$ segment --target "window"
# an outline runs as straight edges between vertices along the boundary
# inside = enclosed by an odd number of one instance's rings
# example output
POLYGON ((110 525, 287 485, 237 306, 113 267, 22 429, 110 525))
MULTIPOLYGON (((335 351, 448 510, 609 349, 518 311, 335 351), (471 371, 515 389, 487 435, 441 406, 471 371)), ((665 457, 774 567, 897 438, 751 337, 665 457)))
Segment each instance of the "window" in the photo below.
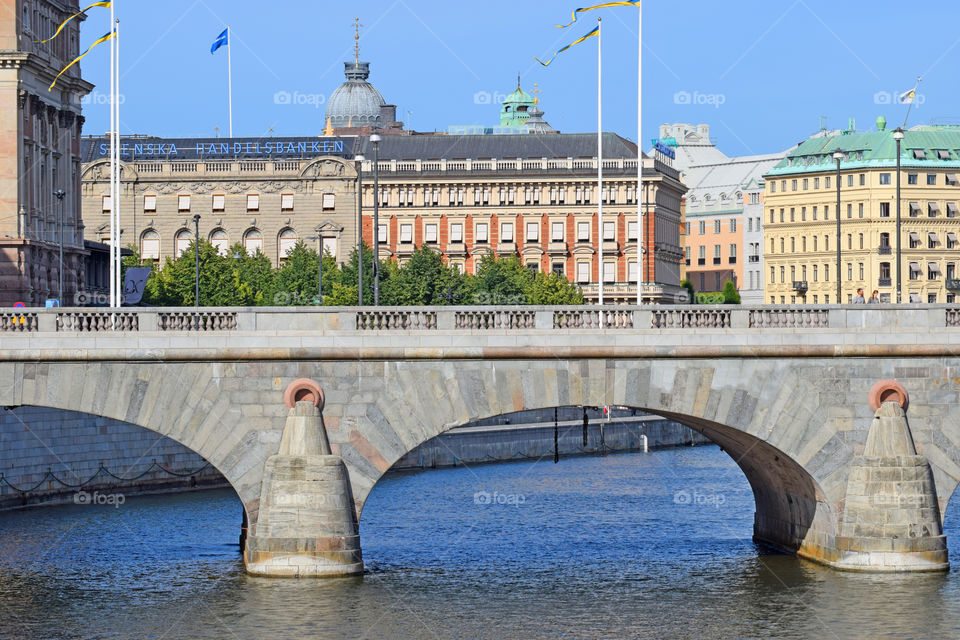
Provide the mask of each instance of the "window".
POLYGON ((859 280, 862 281, 864 280, 864 263, 858 263, 859 273, 859 280))
POLYGON ((859 233, 859 249, 863 249, 864 247, 864 235, 863 233, 859 233))
MULTIPOLYGON (((824 281, 829 282, 830 278, 829 276, 830 270, 829 265, 824 265, 823 271, 824 273, 824 281)), ((827 299, 825 297, 825 303, 827 299)))
POLYGON ((780 223, 784 223, 785 221, 785 209, 781 208, 779 213, 780 223))
POLYGON ((864 187, 866 182, 865 178, 865 174, 859 174, 859 185, 864 187))
POLYGON ((886 249, 890 248, 890 233, 886 232, 880 234, 880 249, 886 249))
POLYGON ((807 190, 809 185, 809 180, 806 178, 804 178, 803 181, 803 190, 807 190))
POLYGON ((848 263, 848 281, 852 281, 853 279, 853 265, 852 263, 848 263))
POLYGON ((700 266, 705 264, 705 258, 706 250, 705 245, 700 245, 698 248, 698 258, 700 266))
POLYGON ((551 242, 564 242, 564 223, 560 222, 552 222, 551 225, 551 242))
POLYGON ((824 205, 824 220, 829 220, 829 213, 830 209, 828 205, 824 205))
POLYGON ((705 221, 701 220, 700 222, 699 220, 699 235, 705 235, 706 231, 705 230, 705 221))
POLYGON ((731 233, 735 233, 737 230, 737 223, 736 219, 730 219, 729 224, 729 229, 731 233))
POLYGON ((489 242, 488 231, 488 227, 487 223, 477 223, 476 228, 476 232, 475 236, 476 240, 476 243, 485 243, 489 242))
POLYGON ((386 188, 380 188, 380 206, 386 207, 389 206, 389 190, 386 188))
POLYGON ((638 264, 636 260, 630 260, 628 263, 628 281, 633 282, 637 282, 638 278, 637 279, 638 269, 638 264))
POLYGON ((462 223, 450 223, 450 243, 461 243, 463 240, 463 227, 462 223))
POLYGON ((820 187, 820 179, 819 177, 815 177, 814 180, 814 189, 819 189, 820 187))
POLYGON ((864 217, 864 204, 859 202, 858 207, 858 215, 859 219, 864 217))
POLYGON ((565 271, 564 264, 563 262, 553 262, 551 266, 551 271, 559 276, 563 276, 565 271))
POLYGON ((813 205, 812 210, 812 218, 815 222, 818 218, 818 207, 813 205))
POLYGON ((182 229, 175 235, 175 257, 180 257, 189 247, 194 238, 193 234, 188 229, 182 229))
POLYGON ((297 242, 297 234, 291 229, 287 228, 282 231, 281 232, 278 238, 278 254, 281 261, 288 257, 289 253, 295 246, 297 242))
POLYGON ((934 262, 928 262, 928 280, 936 280, 941 274, 940 268, 938 263, 934 262))
POLYGON ((246 251, 250 256, 254 255, 258 252, 262 252, 263 241, 261 232, 256 229, 248 230, 244 236, 243 242, 246 251))
POLYGON ((795 222, 795 208, 791 207, 790 210, 790 222, 795 222))
POLYGON ((190 195, 178 195, 178 211, 183 212, 188 212, 190 209, 190 195))
POLYGON ((812 237, 813 245, 813 250, 815 253, 818 249, 818 239, 817 235, 812 237))
POLYGON ((105 194, 102 198, 102 213, 110 213, 112 210, 112 204, 111 196, 105 194))
POLYGON ((806 221, 806 207, 801 207, 801 221, 806 221))
POLYGON ((848 250, 852 250, 852 234, 847 234, 848 244, 848 250))
POLYGON ((535 222, 526 222, 526 232, 525 236, 527 242, 535 242, 539 241, 539 223, 535 222))
POLYGON ((772 225, 775 221, 775 211, 774 209, 770 209, 770 222, 772 225))
POLYGON ((156 207, 157 195, 144 195, 144 212, 156 212, 156 207))
POLYGON ((771 266, 770 269, 770 280, 772 284, 776 281, 775 276, 775 267, 771 266))
POLYGON ((790 239, 791 245, 791 253, 795 253, 796 251, 796 246, 795 237, 791 237, 790 239))
POLYGON ((160 256, 160 235, 154 230, 151 229, 144 232, 141 238, 140 254, 142 259, 159 260, 160 256))
POLYGON ((324 193, 322 197, 322 209, 326 211, 335 209, 335 194, 324 193))
POLYGON ((590 222, 577 222, 577 238, 578 242, 590 242, 590 222))
POLYGON ((776 183, 773 181, 771 181, 770 186, 770 192, 772 193, 776 193, 777 189, 776 188, 776 183))
POLYGON ((225 207, 225 195, 215 194, 212 197, 212 211, 219 212, 224 211, 225 207))
POLYGON ((879 183, 882 185, 887 185, 891 184, 891 173, 881 173, 879 177, 879 183))
POLYGON ((818 281, 818 265, 813 265, 812 267, 813 281, 816 282, 818 281))
POLYGON ((937 247, 940 243, 937 234, 933 232, 928 232, 928 248, 933 249, 937 247))
POLYGON ((831 186, 831 177, 828 176, 824 178, 825 182, 825 188, 830 190, 831 186))
POLYGON ((847 177, 847 186, 849 187, 853 187, 854 185, 854 178, 853 174, 848 174, 847 177))
POLYGON ((797 179, 793 179, 792 181, 791 179, 791 190, 793 191, 797 191, 798 182, 797 179))
POLYGON ((737 256, 737 244, 731 243, 729 246, 729 253, 730 263, 735 263, 737 256))
POLYGON ((210 236, 210 242, 217 251, 219 255, 226 257, 229 246, 229 241, 227 233, 222 229, 217 229, 212 232, 210 236))
POLYGON ((287 212, 294 210, 294 194, 281 194, 281 211, 287 212))
POLYGON ((908 185, 917 185, 918 183, 918 174, 908 174, 908 185))
POLYGON ((936 217, 939 212, 939 207, 938 203, 934 202, 928 202, 928 217, 936 217))
POLYGON ((852 204, 847 204, 847 213, 846 217, 849 218, 847 219, 852 218, 852 204))
POLYGON ((721 221, 719 220, 715 220, 714 223, 714 233, 718 235, 721 231, 721 221))
POLYGON ((249 194, 247 197, 247 211, 255 211, 259 210, 259 195, 249 194))
POLYGON ((919 274, 921 273, 921 269, 919 263, 915 262, 911 262, 909 265, 909 280, 915 280, 919 279, 919 274))
POLYGON ((587 262, 577 262, 577 283, 586 283, 590 282, 590 264, 587 262))
POLYGON ((603 275, 604 281, 609 283, 616 282, 616 264, 613 262, 604 262, 603 267, 603 275))
POLYGON ((501 223, 501 242, 506 243, 510 243, 514 242, 513 223, 501 223))
POLYGON ((785 267, 784 266, 780 266, 780 281, 781 283, 785 283, 786 279, 785 271, 785 267))
POLYGON ((388 224, 379 224, 378 229, 378 243, 388 243, 388 224))
POLYGON ((635 221, 630 221, 627 225, 627 229, 628 241, 636 241, 638 237, 637 233, 638 223, 635 221))
POLYGON ((400 224, 400 233, 399 242, 403 244, 409 244, 413 242, 413 225, 408 223, 400 224))
POLYGON ((616 239, 615 228, 616 224, 613 222, 605 221, 603 224, 603 241, 613 241, 616 239))
POLYGON ((885 218, 890 217, 890 202, 880 202, 880 217, 885 218))
POLYGON ((785 238, 781 237, 780 240, 780 253, 784 253, 786 252, 785 247, 785 238))
POLYGON ((436 243, 438 238, 437 225, 438 224, 432 223, 424 225, 424 242, 429 243, 436 243))
POLYGON ((932 186, 937 184, 937 178, 936 174, 927 174, 926 177, 926 183, 928 186, 932 186))

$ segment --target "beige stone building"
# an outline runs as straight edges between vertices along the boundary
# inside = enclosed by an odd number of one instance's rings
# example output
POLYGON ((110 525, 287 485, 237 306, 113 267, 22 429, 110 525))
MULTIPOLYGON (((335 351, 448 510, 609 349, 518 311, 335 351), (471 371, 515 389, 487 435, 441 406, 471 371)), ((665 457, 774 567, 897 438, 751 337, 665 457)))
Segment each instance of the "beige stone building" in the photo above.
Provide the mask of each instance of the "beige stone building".
POLYGON ((0 293, 0 307, 19 302, 29 305, 43 305, 46 299, 61 297, 59 247, 63 242, 63 299, 69 303, 77 290, 83 287, 83 259, 85 255, 80 198, 80 138, 83 121, 79 100, 93 88, 81 78, 78 64, 61 77, 53 91, 47 91, 59 71, 79 54, 80 19, 72 21, 58 38, 42 45, 33 42, 50 37, 60 23, 79 8, 76 0, 0 0, 0 103, 0 293))
MULTIPOLYGON (((896 145, 893 133, 880 118, 877 131, 821 133, 798 145, 783 161, 766 174, 764 234, 765 303, 837 303, 837 276, 841 278, 841 302, 850 302, 861 287, 868 298, 875 289, 882 301, 896 301, 897 272, 896 185, 896 145), (840 274, 837 267, 837 165, 832 155, 839 150, 843 155, 840 167, 840 274)), ((960 128, 948 126, 922 126, 905 131, 901 146, 901 301, 919 303, 953 303, 960 284, 956 277, 960 256, 960 128)))

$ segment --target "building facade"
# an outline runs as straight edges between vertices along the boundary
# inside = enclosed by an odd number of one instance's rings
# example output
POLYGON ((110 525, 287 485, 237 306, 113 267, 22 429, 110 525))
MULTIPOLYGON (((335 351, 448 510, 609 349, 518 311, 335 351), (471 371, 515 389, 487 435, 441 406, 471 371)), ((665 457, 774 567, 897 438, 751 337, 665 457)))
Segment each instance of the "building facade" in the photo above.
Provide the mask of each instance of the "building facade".
POLYGON ((898 243, 901 250, 900 265, 902 302, 954 302, 958 288, 957 267, 960 259, 960 126, 918 126, 904 132, 901 148, 901 232, 898 239, 896 224, 896 143, 883 118, 878 118, 876 130, 867 132, 841 131, 821 133, 802 143, 766 175, 764 230, 764 257, 768 280, 764 298, 770 303, 837 303, 837 277, 841 285, 840 302, 850 302, 861 287, 868 298, 875 289, 882 301, 896 301, 898 243), (837 164, 832 155, 839 151, 844 155, 840 163, 840 207, 837 211, 837 164))
POLYGON ((4 17, 0 29, 0 155, 0 306, 10 306, 17 302, 42 306, 48 298, 61 298, 70 304, 76 291, 84 287, 83 259, 85 255, 80 197, 80 137, 83 124, 80 101, 93 87, 82 79, 77 64, 62 76, 52 91, 48 90, 57 73, 79 53, 79 31, 82 18, 71 21, 59 37, 42 45, 33 42, 51 37, 59 24, 79 8, 76 0, 0 0, 0 10, 4 17), (62 291, 61 293, 60 242, 63 246, 62 291))

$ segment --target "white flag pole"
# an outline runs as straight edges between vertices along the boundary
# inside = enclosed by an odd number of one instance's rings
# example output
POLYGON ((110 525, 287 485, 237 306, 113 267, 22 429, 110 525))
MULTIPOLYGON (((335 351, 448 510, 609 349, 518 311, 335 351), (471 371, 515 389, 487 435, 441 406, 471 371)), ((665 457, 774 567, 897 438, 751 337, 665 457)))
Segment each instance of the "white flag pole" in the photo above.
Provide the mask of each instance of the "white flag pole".
POLYGON ((602 66, 601 53, 602 47, 601 24, 602 18, 598 18, 598 94, 597 98, 598 106, 598 130, 597 134, 598 154, 598 175, 597 179, 598 187, 598 303, 602 307, 604 303, 603 287, 604 283, 603 240, 603 178, 602 129, 602 66))
MULTIPOLYGON (((116 153, 117 142, 116 137, 115 107, 116 97, 116 76, 115 72, 116 62, 116 37, 111 37, 110 42, 110 139, 110 240, 109 263, 110 291, 110 307, 116 307, 115 274, 115 227, 114 220, 118 197, 115 179, 117 170, 116 153)), ((114 29, 115 19, 114 2, 110 2, 110 28, 114 29)))
POLYGON ((117 141, 116 148, 116 188, 117 198, 114 202, 116 231, 115 268, 116 307, 122 307, 122 256, 121 233, 120 188, 120 137, 119 133, 120 113, 119 99, 120 93, 119 51, 119 20, 115 20, 115 36, 114 37, 116 56, 114 71, 116 75, 114 86, 116 92, 114 98, 115 124, 116 130, 115 137, 117 141))
POLYGON ((232 100, 232 64, 231 60, 232 44, 232 37, 229 25, 227 25, 227 40, 228 72, 228 93, 229 129, 229 135, 231 139, 233 136, 232 100))
POLYGON ((645 279, 644 258, 644 231, 642 170, 643 164, 642 139, 642 0, 637 0, 638 14, 638 95, 637 118, 637 137, 638 147, 636 196, 637 204, 637 305, 642 305, 642 290, 645 279))

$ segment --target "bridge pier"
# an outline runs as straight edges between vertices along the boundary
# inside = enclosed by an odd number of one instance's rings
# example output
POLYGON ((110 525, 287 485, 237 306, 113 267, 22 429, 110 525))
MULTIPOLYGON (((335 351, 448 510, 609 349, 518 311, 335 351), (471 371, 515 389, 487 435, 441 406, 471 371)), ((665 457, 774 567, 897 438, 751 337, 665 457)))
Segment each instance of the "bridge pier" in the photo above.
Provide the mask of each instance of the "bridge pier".
POLYGON ((289 410, 282 436, 279 454, 267 458, 262 482, 259 515, 247 540, 244 557, 247 572, 253 575, 272 577, 343 577, 363 574, 363 567, 356 512, 346 465, 339 456, 332 455, 322 418, 323 393, 315 382, 298 379, 288 387, 284 397, 289 410))

